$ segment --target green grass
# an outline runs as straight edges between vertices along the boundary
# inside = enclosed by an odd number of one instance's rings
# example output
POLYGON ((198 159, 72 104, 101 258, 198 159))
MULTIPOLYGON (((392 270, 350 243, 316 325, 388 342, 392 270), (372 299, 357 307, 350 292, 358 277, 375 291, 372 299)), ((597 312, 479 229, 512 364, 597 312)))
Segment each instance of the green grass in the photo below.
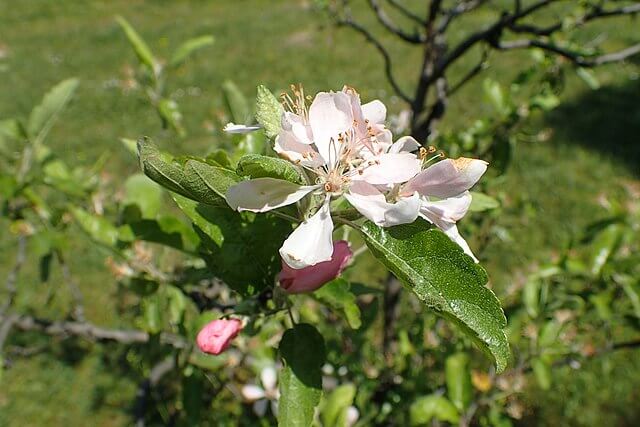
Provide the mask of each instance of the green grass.
MULTIPOLYGON (((48 138, 55 151, 73 165, 87 165, 106 152, 109 156, 107 169, 113 180, 137 170, 136 160, 120 145, 118 138, 151 135, 174 153, 201 152, 216 144, 218 134, 207 129, 222 110, 220 85, 229 78, 251 97, 260 82, 274 89, 286 88, 291 82, 303 82, 309 92, 349 85, 359 88, 364 99, 381 98, 395 113, 402 107, 385 80, 380 57, 356 34, 326 26, 303 1, 268 2, 256 0, 148 2, 126 0, 92 1, 0 0, 0 44, 6 47, 8 56, 0 61, 0 118, 25 116, 46 90, 59 81, 74 75, 82 80, 77 98, 48 138), (181 105, 189 134, 183 141, 158 130, 159 121, 140 90, 124 91, 125 68, 135 65, 135 59, 113 17, 118 14, 128 19, 160 57, 165 57, 184 39, 203 34, 215 35, 216 45, 201 52, 174 75, 168 87, 181 105)), ((505 178, 491 184, 490 193, 504 195, 505 203, 497 222, 509 238, 492 240, 483 255, 494 287, 503 292, 537 263, 548 261, 585 225, 605 215, 597 200, 603 194, 616 200, 625 197, 620 187, 624 180, 638 180, 640 159, 637 143, 640 119, 637 107, 640 91, 633 66, 612 65, 598 72, 604 88, 592 93, 580 80, 570 79, 561 108, 534 121, 534 129, 550 128, 553 132, 549 141, 518 145, 514 164, 505 178)), ((0 391, 0 425, 127 425, 129 405, 133 398, 135 381, 105 367, 107 349, 95 352, 73 364, 63 360, 68 356, 57 342, 52 352, 29 358, 17 358, 4 374, 0 391)), ((73 261, 72 268, 82 285, 89 319, 103 325, 118 324, 119 319, 113 296, 117 288, 104 265, 104 255, 80 239, 71 243, 82 257, 73 261)), ((462 127, 491 112, 483 98, 479 79, 453 99, 443 128, 462 127)), ((69 302, 56 297, 48 304, 46 296, 62 283, 56 270, 49 289, 37 284, 37 271, 34 267, 21 276, 20 287, 27 289, 19 304, 53 316, 63 313, 69 302)), ((396 43, 392 49, 401 86, 409 88, 417 73, 417 54, 396 43)), ((484 75, 506 82, 529 57, 524 53, 501 56, 484 75)), ((2 233, 0 277, 4 277, 13 256, 11 238, 2 233)), ((624 41, 631 38, 633 24, 610 27, 624 41)), ((363 14, 364 22, 373 23, 371 14, 363 14)))

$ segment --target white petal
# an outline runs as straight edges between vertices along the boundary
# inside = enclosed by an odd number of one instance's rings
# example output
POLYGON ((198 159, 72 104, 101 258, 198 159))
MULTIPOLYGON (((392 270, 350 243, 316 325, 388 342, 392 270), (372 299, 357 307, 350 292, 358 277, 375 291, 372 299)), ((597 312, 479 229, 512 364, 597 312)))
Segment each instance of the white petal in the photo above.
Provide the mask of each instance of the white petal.
POLYGON ((260 375, 262 384, 266 390, 271 391, 276 389, 277 378, 277 374, 275 368, 271 366, 267 366, 262 370, 260 375))
POLYGON ((432 223, 442 230, 451 240, 459 245, 467 255, 468 255, 477 263, 479 262, 471 250, 469 246, 459 233, 456 224, 451 222, 447 222, 442 220, 438 217, 433 215, 428 211, 421 211, 420 216, 432 223))
POLYGON ((235 210, 241 211, 245 210, 255 212, 264 212, 295 203, 320 186, 302 186, 283 180, 271 178, 258 178, 253 180, 243 181, 230 187, 226 194, 227 203, 235 210))
POLYGON ((330 214, 329 198, 325 202, 318 212, 306 221, 299 225, 283 244, 279 251, 282 258, 289 266, 295 269, 301 269, 322 262, 330 260, 333 253, 333 244, 332 240, 333 224, 330 214))
POLYGON ((282 116, 281 124, 283 129, 292 133, 292 134, 296 139, 299 143, 307 145, 311 144, 313 142, 311 138, 311 129, 309 125, 304 122, 303 118, 293 113, 289 112, 285 112, 282 116))
POLYGON ((274 151, 281 157, 293 163, 314 168, 325 164, 324 159, 322 159, 318 152, 314 149, 312 145, 307 145, 300 142, 298 140, 291 131, 281 131, 279 135, 276 137, 274 145, 274 151))
POLYGON ((379 226, 388 227, 396 225, 414 222, 418 216, 421 202, 417 193, 411 197, 402 199, 395 203, 391 203, 387 202, 383 194, 378 191, 374 186, 362 181, 356 181, 351 185, 349 193, 345 193, 345 198, 364 216, 379 226))
POLYGON ((412 152, 417 150, 420 148, 420 144, 411 136, 406 136, 399 139, 394 143, 391 146, 387 152, 389 153, 412 152))
POLYGON ((369 160, 365 166, 362 174, 354 176, 354 179, 363 180, 371 184, 378 185, 400 183, 407 181, 420 173, 421 167, 421 160, 413 154, 409 153, 392 153, 388 154, 383 154, 374 159, 369 160))
POLYGON ((238 125, 231 122, 227 123, 223 129, 223 131, 232 134, 244 134, 258 130, 262 127, 258 125, 245 126, 247 125, 238 125))
POLYGON ((421 211, 429 211, 431 215, 439 218, 444 221, 454 223, 462 218, 468 210, 472 200, 471 194, 467 191, 457 196, 435 201, 423 200, 422 204, 421 211))
POLYGON ((375 100, 365 104, 361 106, 362 110, 365 119, 367 119, 370 123, 375 124, 383 124, 386 118, 387 111, 385 106, 380 100, 375 100))
POLYGON ((424 196, 434 196, 440 198, 446 198, 455 196, 469 189, 477 182, 487 169, 487 162, 477 159, 463 158, 454 159, 447 159, 439 162, 427 168, 414 178, 409 181, 403 188, 402 192, 410 194, 417 191, 424 196))
POLYGON ((347 408, 346 415, 346 425, 349 427, 353 426, 358 420, 359 418, 359 413, 358 409, 354 406, 350 406, 347 408))
POLYGON ((342 92, 334 93, 320 92, 316 96, 309 109, 309 121, 313 135, 313 140, 317 147, 320 154, 331 168, 335 164, 338 150, 338 135, 346 131, 352 127, 353 123, 353 116, 349 96, 342 92))
POLYGON ((267 399, 263 399, 256 401, 253 405, 253 409, 255 414, 261 417, 262 417, 266 414, 268 403, 267 399))
POLYGON ((251 384, 247 384, 249 385, 244 385, 241 389, 241 394, 245 400, 252 402, 256 400, 261 399, 265 397, 265 392, 261 387, 251 384))

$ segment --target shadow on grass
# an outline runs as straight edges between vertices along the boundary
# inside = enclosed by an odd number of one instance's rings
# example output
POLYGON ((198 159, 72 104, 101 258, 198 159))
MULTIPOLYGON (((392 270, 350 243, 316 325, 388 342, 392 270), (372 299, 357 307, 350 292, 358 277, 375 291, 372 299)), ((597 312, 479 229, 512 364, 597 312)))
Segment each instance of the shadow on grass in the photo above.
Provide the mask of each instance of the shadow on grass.
POLYGON ((597 90, 587 92, 571 100, 565 102, 555 110, 550 113, 547 118, 548 124, 554 127, 559 140, 577 143, 606 155, 611 156, 624 164, 635 174, 640 176, 640 81, 631 81, 625 85, 603 87, 597 90))

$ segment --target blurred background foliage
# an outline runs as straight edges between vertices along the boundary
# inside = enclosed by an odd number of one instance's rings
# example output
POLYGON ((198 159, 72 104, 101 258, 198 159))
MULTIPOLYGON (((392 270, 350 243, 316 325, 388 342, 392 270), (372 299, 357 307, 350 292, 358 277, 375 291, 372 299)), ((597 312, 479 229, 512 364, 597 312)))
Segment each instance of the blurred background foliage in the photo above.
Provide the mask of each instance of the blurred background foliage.
MULTIPOLYGON (((463 231, 489 273, 490 285, 505 306, 515 361, 506 373, 497 377, 477 351, 458 352, 468 348, 444 323, 422 309, 409 294, 401 294, 392 351, 383 348, 380 290, 386 279, 386 271, 365 253, 347 274, 360 305, 362 326, 356 330, 312 302, 301 303, 302 317, 318 325, 328 344, 327 387, 334 390, 323 404, 321 422, 332 426, 351 402, 360 410, 360 425, 448 422, 481 425, 637 425, 640 361, 633 349, 640 327, 639 269, 640 175, 640 75, 637 60, 611 64, 581 75, 565 64, 525 50, 489 57, 487 70, 452 98, 433 144, 451 155, 482 154, 502 137, 510 149, 507 161, 492 152, 492 166, 480 189, 492 198, 463 224, 463 231), (389 382, 380 397, 381 378, 389 382)), ((9 172, 16 149, 3 137, 0 277, 11 277, 22 236, 30 236, 27 261, 17 277, 15 306, 25 313, 45 318, 81 317, 105 328, 143 328, 159 339, 162 330, 190 336, 203 319, 195 314, 187 321, 156 325, 140 303, 146 292, 123 282, 113 239, 109 226, 93 226, 95 221, 123 225, 129 215, 155 216, 160 208, 178 215, 166 194, 146 198, 157 190, 141 185, 137 160, 127 141, 148 134, 166 151, 202 155, 221 147, 249 151, 265 141, 225 137, 221 130, 223 123, 250 121, 256 84, 279 90, 301 81, 308 93, 353 85, 365 100, 381 98, 401 126, 404 104, 394 95, 384 75, 381 58, 359 36, 346 29, 337 29, 316 4, 306 1, 90 1, 0 0, 0 119, 27 118, 49 88, 70 77, 78 78, 73 98, 46 135, 46 152, 34 153, 46 192, 26 195, 33 217, 11 217, 10 195, 16 188, 9 172), (168 58, 162 74, 138 61, 116 17, 123 16, 147 42, 157 59, 168 58), (202 36, 200 49, 183 62, 175 56, 183 41, 202 36), (39 228, 42 209, 50 210, 50 226, 39 228), (81 293, 83 313, 72 312, 81 293), (107 234, 85 233, 93 227, 107 234), (134 204, 141 212, 127 211, 134 204)), ((5 342, 0 382, 0 425, 129 425, 135 412, 136 392, 164 353, 156 346, 135 343, 132 347, 30 333, 15 333, 5 342)), ((244 365, 241 352, 184 366, 181 374, 165 380, 144 417, 152 424, 236 425, 271 425, 273 418, 256 418, 250 405, 243 403, 234 384, 255 383, 277 343, 279 327, 265 323, 259 332, 252 331, 241 349, 253 359, 244 365)), ((377 27, 364 2, 353 2, 359 19, 391 47, 398 82, 414 82, 420 55, 377 27)), ((578 35, 586 44, 600 37, 616 49, 638 41, 637 20, 599 22, 578 35)), ((150 257, 157 265, 178 266, 183 260, 174 250, 128 242, 123 250, 146 269, 150 257)), ((480 25, 491 13, 487 12, 462 27, 480 25)), ((165 294, 163 302, 182 298, 165 294)))

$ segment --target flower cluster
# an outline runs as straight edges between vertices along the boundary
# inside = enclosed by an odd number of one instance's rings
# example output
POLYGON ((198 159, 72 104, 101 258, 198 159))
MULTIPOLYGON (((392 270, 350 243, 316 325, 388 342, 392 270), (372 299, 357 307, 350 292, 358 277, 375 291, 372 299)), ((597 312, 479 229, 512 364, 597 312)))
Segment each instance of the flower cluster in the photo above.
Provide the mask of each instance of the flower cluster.
POLYGON ((386 108, 379 99, 362 105, 359 94, 348 86, 337 92, 319 92, 308 106, 302 87, 293 87, 293 96, 283 95, 284 112, 281 119, 281 130, 275 139, 274 149, 279 156, 303 168, 308 179, 308 185, 299 185, 288 181, 272 178, 258 178, 241 182, 229 188, 226 198, 229 205, 239 211, 265 212, 293 204, 308 196, 318 201, 315 212, 297 227, 280 248, 280 254, 286 266, 282 277, 293 277, 291 272, 331 261, 335 250, 332 238, 334 225, 331 214, 332 201, 343 197, 362 215, 379 226, 386 227, 413 222, 420 216, 438 227, 473 257, 470 248, 458 232, 456 222, 464 216, 471 203, 470 189, 486 171, 487 163, 481 160, 465 158, 439 160, 441 155, 429 156, 433 151, 422 148, 414 138, 405 136, 394 142, 391 132, 385 127, 386 108))

